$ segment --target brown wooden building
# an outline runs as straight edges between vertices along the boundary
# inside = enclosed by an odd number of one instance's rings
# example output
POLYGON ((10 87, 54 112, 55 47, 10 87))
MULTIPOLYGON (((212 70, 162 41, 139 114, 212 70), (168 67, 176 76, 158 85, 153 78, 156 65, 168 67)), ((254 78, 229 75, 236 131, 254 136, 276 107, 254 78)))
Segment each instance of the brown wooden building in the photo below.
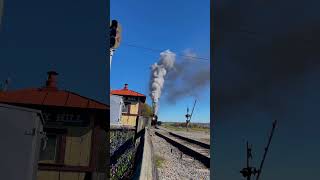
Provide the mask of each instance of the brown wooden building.
POLYGON ((106 132, 110 109, 108 105, 102 103, 67 90, 59 90, 57 86, 57 73, 51 70, 48 74, 48 78, 44 87, 18 90, 12 91, 0 92, 0 102, 3 103, 26 107, 41 110, 45 120, 44 130, 47 136, 46 140, 42 142, 39 158, 37 180, 84 180, 105 179, 107 164, 106 160, 107 156, 106 137, 106 132))

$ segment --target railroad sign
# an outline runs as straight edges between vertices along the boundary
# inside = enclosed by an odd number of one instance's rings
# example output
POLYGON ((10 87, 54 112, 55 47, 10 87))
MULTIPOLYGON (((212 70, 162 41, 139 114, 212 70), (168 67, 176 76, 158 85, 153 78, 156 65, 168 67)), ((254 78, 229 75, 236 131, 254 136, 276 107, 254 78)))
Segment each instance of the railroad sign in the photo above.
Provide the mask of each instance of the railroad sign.
POLYGON ((48 111, 43 111, 43 116, 48 126, 49 125, 56 125, 75 126, 87 126, 89 123, 89 117, 87 113, 73 112, 66 112, 48 111))
POLYGON ((124 99, 123 97, 124 101, 129 102, 137 102, 138 100, 138 98, 136 97, 124 97, 124 99))

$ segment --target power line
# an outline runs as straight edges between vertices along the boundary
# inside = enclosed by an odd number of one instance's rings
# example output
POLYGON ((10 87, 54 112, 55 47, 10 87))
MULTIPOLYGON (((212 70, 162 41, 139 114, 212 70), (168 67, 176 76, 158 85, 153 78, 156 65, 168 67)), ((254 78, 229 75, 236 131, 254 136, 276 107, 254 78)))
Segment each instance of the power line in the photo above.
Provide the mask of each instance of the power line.
MULTIPOLYGON (((163 50, 151 48, 138 45, 130 44, 131 43, 122 42, 122 44, 126 46, 131 47, 142 49, 144 49, 150 51, 160 53, 158 52, 163 52, 163 50)), ((204 62, 209 62, 211 61, 207 58, 200 57, 194 56, 189 56, 181 54, 175 54, 178 56, 188 58, 195 60, 201 61, 204 62)))

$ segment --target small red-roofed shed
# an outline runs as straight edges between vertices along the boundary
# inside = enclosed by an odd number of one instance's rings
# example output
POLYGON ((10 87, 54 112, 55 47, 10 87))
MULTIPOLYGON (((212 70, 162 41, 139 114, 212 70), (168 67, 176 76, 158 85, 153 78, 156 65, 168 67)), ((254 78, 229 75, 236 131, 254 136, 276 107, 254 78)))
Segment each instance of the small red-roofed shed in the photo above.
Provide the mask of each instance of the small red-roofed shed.
POLYGON ((125 106, 122 110, 121 124, 124 125, 132 126, 136 126, 136 122, 139 116, 141 116, 142 112, 142 106, 145 102, 146 101, 146 97, 145 95, 129 89, 128 86, 128 84, 125 84, 123 88, 118 90, 113 90, 111 91, 111 95, 115 95, 122 96, 125 106))
POLYGON ((38 88, 32 88, 0 92, 0 103, 8 104, 36 109, 41 111, 44 118, 44 130, 46 133, 46 138, 45 149, 40 150, 37 177, 38 180, 54 179, 59 176, 62 179, 67 179, 73 177, 78 177, 83 180, 99 173, 105 173, 107 150, 100 147, 105 147, 106 139, 106 133, 109 127, 108 120, 110 107, 103 103, 67 90, 60 90, 57 85, 57 79, 58 73, 54 71, 49 71, 47 80, 45 86, 38 88))

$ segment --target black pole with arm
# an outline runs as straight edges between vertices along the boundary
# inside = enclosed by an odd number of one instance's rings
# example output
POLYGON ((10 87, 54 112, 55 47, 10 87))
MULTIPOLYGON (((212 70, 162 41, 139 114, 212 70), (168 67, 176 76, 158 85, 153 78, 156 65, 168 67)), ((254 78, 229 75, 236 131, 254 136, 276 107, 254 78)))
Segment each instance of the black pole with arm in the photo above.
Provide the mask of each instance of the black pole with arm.
POLYGON ((273 135, 277 122, 277 121, 276 119, 273 123, 271 133, 269 137, 268 143, 265 149, 265 151, 260 165, 257 176, 256 180, 259 180, 259 178, 261 174, 264 162, 269 148, 273 135))

